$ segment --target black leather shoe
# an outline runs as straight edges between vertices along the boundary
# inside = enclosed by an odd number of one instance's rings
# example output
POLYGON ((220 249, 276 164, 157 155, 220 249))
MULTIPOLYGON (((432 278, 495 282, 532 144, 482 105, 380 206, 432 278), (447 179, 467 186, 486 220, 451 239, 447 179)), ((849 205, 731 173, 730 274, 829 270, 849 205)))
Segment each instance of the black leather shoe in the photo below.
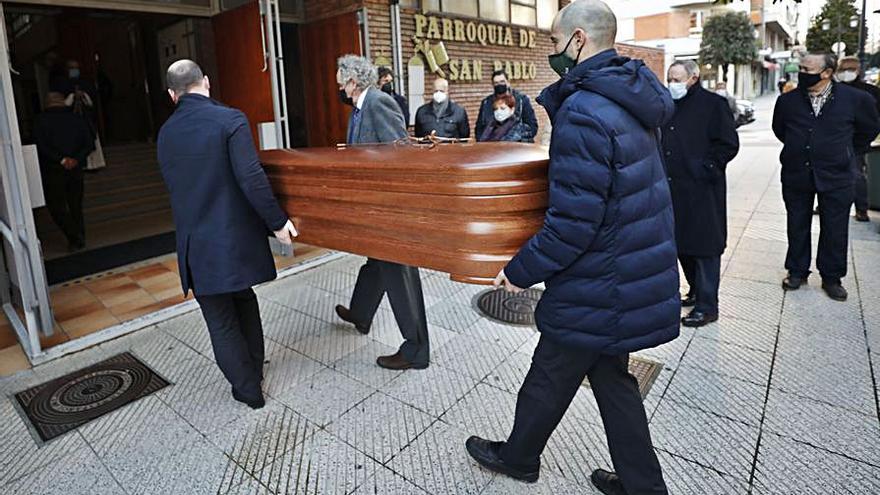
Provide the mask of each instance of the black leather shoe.
POLYGON ((807 277, 799 277, 794 275, 790 275, 784 279, 782 283, 783 290, 789 291, 798 290, 803 284, 807 283, 807 277))
POLYGON ((233 389, 232 392, 233 398, 237 401, 244 403, 252 409, 260 409, 265 406, 265 399, 261 396, 256 399, 250 399, 246 398, 233 389))
POLYGON ((418 364, 412 363, 403 357, 402 353, 399 350, 397 353, 387 356, 382 356, 377 359, 377 364, 383 368, 393 370, 400 370, 415 369, 419 370, 428 368, 428 364, 418 364))
POLYGON ((532 483, 536 482, 539 477, 540 466, 533 470, 520 470, 506 463, 500 456, 500 448, 503 442, 494 442, 486 440, 476 436, 471 436, 466 442, 466 447, 468 454, 483 467, 491 471, 505 475, 521 481, 532 483))
POLYGON ((855 219, 859 222, 869 222, 870 220, 867 211, 857 211, 855 217, 855 219))
POLYGON ((694 295, 688 294, 681 301, 681 306, 684 307, 692 307, 696 305, 696 298, 694 295))
POLYGON ((704 326, 718 320, 718 314, 705 313, 701 311, 693 310, 681 320, 683 326, 695 328, 704 326))
POLYGON ((335 310, 336 314, 343 320, 354 325, 358 332, 365 335, 369 333, 370 329, 370 325, 365 325, 361 323, 356 322, 352 317, 349 309, 341 305, 336 305, 335 310))
POLYGON ((838 282, 823 282, 822 287, 823 289, 830 298, 836 301, 840 301, 842 302, 847 300, 848 294, 845 288, 838 282))
POLYGON ((600 492, 606 495, 626 495, 626 492, 619 478, 615 473, 600 469, 596 469, 591 475, 591 482, 600 492))

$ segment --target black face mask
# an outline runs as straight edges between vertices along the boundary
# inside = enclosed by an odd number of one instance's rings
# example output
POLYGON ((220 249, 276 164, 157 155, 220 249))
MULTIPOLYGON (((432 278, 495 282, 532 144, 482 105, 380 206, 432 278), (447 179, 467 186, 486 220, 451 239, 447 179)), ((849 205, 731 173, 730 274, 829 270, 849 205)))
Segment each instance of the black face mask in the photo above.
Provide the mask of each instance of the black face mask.
POLYGON ((347 95, 344 89, 340 89, 339 91, 339 95, 340 101, 344 104, 352 106, 354 106, 354 101, 351 97, 347 96, 347 95))
POLYGON ((394 90, 393 82, 388 82, 381 86, 381 91, 382 91, 388 94, 393 94, 394 90))
POLYGON ((507 84, 499 84, 494 86, 494 94, 497 95, 502 95, 508 93, 509 87, 507 84))
POLYGON ((811 74, 802 71, 798 73, 798 86, 803 88, 804 90, 808 90, 817 84, 822 80, 821 76, 821 72, 817 74, 811 74))

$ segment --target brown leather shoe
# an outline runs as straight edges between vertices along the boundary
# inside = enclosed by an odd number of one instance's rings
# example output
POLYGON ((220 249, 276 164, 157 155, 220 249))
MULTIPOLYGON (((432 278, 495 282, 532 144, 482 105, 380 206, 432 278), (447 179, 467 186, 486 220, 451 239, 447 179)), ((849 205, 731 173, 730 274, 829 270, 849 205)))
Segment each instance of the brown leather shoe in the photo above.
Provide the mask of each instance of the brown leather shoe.
POLYGON ((338 317, 343 320, 354 325, 358 332, 365 335, 369 333, 370 329, 370 325, 365 325, 361 323, 355 321, 351 315, 350 310, 344 306, 340 305, 335 306, 335 311, 338 317))
POLYGON ((419 370, 428 368, 428 363, 420 365, 412 363, 405 359, 400 351, 390 356, 380 356, 377 360, 378 367, 379 366, 386 369, 395 370, 400 370, 415 369, 419 370))

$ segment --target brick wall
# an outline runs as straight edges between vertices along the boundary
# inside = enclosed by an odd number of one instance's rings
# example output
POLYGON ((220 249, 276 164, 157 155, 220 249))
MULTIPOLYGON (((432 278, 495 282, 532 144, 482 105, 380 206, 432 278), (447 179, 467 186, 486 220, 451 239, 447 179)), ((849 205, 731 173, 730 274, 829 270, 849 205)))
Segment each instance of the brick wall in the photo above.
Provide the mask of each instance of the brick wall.
MULTIPOLYGON (((547 55, 553 51, 548 32, 532 28, 536 35, 534 48, 519 48, 519 26, 513 26, 514 47, 454 41, 445 42, 449 57, 454 60, 475 60, 483 62, 477 81, 450 81, 450 98, 467 110, 473 129, 482 99, 492 92, 491 76, 494 60, 534 64, 536 70, 535 79, 512 80, 512 87, 530 96, 539 121, 539 140, 548 119, 545 112, 533 102, 543 88, 559 78, 548 66, 547 55)), ((374 59, 381 57, 391 60, 393 55, 391 35, 391 20, 388 0, 322 0, 318 2, 306 2, 306 19, 313 19, 366 7, 368 12, 370 52, 368 56, 374 59)), ((407 63, 415 53, 415 47, 412 39, 416 32, 414 15, 421 12, 410 9, 401 9, 402 64, 405 72, 407 63)), ((643 59, 658 74, 663 74, 663 51, 629 45, 618 45, 619 52, 627 56, 643 59)), ((424 99, 428 101, 433 90, 434 75, 426 68, 425 87, 422 91, 424 99)), ((435 17, 453 19, 457 17, 443 14, 431 13, 435 17)), ((402 83, 406 87, 406 74, 402 74, 402 83)), ((560 6, 568 5, 569 1, 560 0, 560 6)), ((485 24, 499 24, 488 21, 479 21, 485 24)), ((466 23, 474 19, 463 19, 466 23)))

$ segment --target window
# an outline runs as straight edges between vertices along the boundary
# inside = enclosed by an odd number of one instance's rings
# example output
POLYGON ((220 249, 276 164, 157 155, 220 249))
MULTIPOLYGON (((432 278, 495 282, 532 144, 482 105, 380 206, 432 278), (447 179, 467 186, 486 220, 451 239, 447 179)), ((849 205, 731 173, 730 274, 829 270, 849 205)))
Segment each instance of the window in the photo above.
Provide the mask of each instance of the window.
POLYGON ((705 21, 706 17, 706 12, 700 10, 690 11, 690 21, 689 30, 690 34, 697 34, 702 33, 703 25, 705 21))
MULTIPOLYGON (((423 10, 475 17, 488 20, 519 25, 537 27, 543 29, 550 29, 552 22, 559 10, 558 0, 421 0, 421 6, 423 10)), ((417 4, 413 0, 411 4, 417 4)))

